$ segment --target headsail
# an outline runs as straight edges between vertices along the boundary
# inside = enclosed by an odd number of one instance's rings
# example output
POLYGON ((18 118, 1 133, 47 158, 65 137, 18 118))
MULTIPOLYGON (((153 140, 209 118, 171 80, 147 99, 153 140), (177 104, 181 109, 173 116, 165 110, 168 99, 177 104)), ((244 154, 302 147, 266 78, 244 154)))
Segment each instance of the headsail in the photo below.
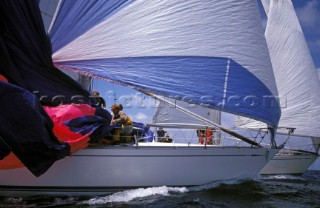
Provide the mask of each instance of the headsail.
MULTIPOLYGON (((271 1, 268 16, 267 28, 265 34, 269 49, 279 95, 282 105, 282 111, 279 123, 279 127, 285 127, 296 128, 294 134, 299 136, 320 137, 320 129, 318 125, 320 118, 320 98, 318 94, 320 90, 320 82, 309 50, 302 30, 292 4, 291 0, 283 0, 281 1, 271 1)), ((242 125, 248 127, 262 127, 259 123, 246 120, 247 123, 242 125)), ((288 131, 283 132, 281 128, 277 131, 287 133, 288 131)))
POLYGON ((173 96, 181 99, 188 97, 192 102, 206 104, 213 108, 224 111, 246 116, 263 121, 273 126, 277 124, 280 114, 276 99, 277 95, 268 51, 260 22, 257 2, 249 0, 241 1, 233 0, 221 1, 217 0, 161 1, 124 0, 115 2, 111 1, 62 1, 50 33, 53 45, 53 58, 57 67, 74 70, 81 73, 106 79, 114 82, 166 96, 173 96))
POLYGON ((207 108, 207 107, 191 104, 181 101, 168 98, 163 98, 168 102, 160 101, 154 114, 152 124, 157 126, 170 125, 174 125, 182 127, 187 127, 194 126, 194 128, 198 128, 196 126, 200 126, 214 127, 211 123, 221 124, 221 112, 216 110, 207 108), (199 116, 200 117, 195 117, 180 110, 176 107, 182 108, 186 110, 199 116), (207 120, 211 122, 207 122, 207 120))
POLYGON ((320 98, 318 94, 320 91, 320 84, 314 64, 297 17, 294 10, 291 0, 283 1, 271 1, 266 32, 266 37, 271 56, 275 76, 278 90, 280 97, 285 99, 287 104, 282 110, 282 115, 278 126, 287 126, 296 128, 295 135, 306 135, 320 137, 320 130, 318 124, 320 117, 320 98))

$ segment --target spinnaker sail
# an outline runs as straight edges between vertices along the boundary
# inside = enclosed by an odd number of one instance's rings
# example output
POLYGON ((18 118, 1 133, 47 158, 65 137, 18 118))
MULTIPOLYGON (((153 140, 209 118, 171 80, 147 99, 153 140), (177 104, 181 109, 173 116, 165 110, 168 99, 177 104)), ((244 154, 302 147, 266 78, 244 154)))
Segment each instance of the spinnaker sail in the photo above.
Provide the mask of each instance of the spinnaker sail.
POLYGON ((51 28, 50 35, 53 45, 53 61, 59 68, 71 70, 94 77, 99 77, 110 81, 157 94, 181 99, 188 97, 193 102, 199 104, 206 104, 213 108, 224 111, 246 116, 263 121, 272 126, 276 126, 280 115, 280 111, 277 100, 277 94, 269 55, 259 18, 257 2, 247 0, 240 3, 235 0, 221 1, 133 1, 95 1, 91 2, 71 1, 62 1, 51 28))

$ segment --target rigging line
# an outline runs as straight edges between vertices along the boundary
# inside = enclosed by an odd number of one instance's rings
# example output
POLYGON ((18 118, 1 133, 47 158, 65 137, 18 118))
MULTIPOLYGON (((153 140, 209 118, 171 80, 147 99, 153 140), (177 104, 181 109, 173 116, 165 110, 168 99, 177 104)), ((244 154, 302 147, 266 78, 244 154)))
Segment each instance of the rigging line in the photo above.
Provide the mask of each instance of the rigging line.
POLYGON ((55 21, 56 21, 57 15, 59 11, 62 4, 62 1, 64 0, 59 0, 57 6, 56 6, 54 14, 49 26, 48 32, 50 35, 51 31, 51 30, 55 21))

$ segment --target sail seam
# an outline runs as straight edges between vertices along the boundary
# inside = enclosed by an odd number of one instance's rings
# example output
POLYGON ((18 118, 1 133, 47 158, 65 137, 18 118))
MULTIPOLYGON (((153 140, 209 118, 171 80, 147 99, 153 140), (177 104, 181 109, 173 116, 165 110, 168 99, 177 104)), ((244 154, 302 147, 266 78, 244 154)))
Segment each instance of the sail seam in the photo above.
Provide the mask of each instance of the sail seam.
POLYGON ((223 97, 222 104, 222 108, 224 108, 225 104, 226 97, 227 91, 227 86, 229 74, 230 64, 230 58, 228 58, 226 70, 225 82, 224 83, 223 97))

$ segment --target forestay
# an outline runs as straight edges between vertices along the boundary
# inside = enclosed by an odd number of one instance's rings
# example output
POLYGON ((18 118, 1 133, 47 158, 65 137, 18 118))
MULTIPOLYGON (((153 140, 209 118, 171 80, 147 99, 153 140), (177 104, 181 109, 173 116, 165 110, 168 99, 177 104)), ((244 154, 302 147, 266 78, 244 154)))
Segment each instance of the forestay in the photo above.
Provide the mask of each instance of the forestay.
POLYGON ((213 108, 220 110, 250 117, 267 123, 272 126, 276 126, 281 113, 276 100, 277 94, 270 59, 260 21, 257 2, 250 0, 221 0, 179 0, 175 1, 163 0, 147 1, 139 0, 99 1, 61 1, 55 20, 51 28, 51 36, 53 47, 53 56, 54 62, 58 67, 105 79, 141 90, 150 91, 159 95, 172 96, 182 99, 186 97, 195 103, 208 105, 213 108))

